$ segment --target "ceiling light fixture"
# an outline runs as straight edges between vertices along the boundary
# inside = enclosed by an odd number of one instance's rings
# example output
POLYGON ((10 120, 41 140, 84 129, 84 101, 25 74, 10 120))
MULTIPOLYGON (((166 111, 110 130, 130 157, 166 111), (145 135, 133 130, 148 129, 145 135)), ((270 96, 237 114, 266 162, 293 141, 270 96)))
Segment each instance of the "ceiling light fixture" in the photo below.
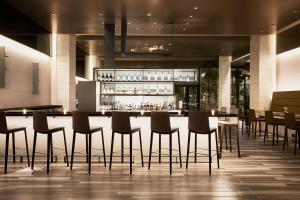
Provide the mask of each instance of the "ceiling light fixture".
POLYGON ((147 13, 146 16, 151 17, 152 15, 152 13, 147 13))
POLYGON ((99 16, 103 16, 103 13, 98 13, 99 16))
POLYGON ((169 43, 169 46, 173 45, 171 44, 173 43, 169 43))
POLYGON ((193 18, 193 15, 188 16, 191 18, 193 18))
POLYGON ((55 13, 51 13, 52 17, 53 16, 57 15, 55 13))
POLYGON ((186 22, 186 25, 190 24, 188 23, 190 22, 186 22))
POLYGON ((158 23, 156 22, 152 23, 155 25, 158 23))
POLYGON ((195 5, 194 10, 198 10, 198 7, 196 6, 195 5))
POLYGON ((126 23, 129 25, 130 25, 130 22, 126 23))

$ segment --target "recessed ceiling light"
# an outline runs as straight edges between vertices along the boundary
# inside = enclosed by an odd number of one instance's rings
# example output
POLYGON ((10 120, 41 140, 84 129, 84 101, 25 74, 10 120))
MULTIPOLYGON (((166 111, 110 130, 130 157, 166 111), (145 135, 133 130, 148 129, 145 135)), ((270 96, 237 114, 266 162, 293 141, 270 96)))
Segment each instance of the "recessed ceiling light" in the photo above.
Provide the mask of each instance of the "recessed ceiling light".
POLYGON ((188 16, 191 18, 193 18, 193 15, 188 16))
POLYGON ((166 52, 167 51, 170 49, 166 48, 166 52))
POLYGON ((101 23, 104 24, 104 22, 101 23))
POLYGON ((101 44, 103 43, 98 43, 99 46, 103 45, 101 44))
POLYGON ((126 23, 129 25, 130 25, 130 22, 126 23))
POLYGON ((150 44, 146 43, 145 42, 145 46, 148 46, 150 44))
POLYGON ((196 6, 195 5, 194 10, 197 10, 199 8, 196 6))
POLYGON ((147 13, 146 15, 149 17, 153 16, 152 15, 152 13, 147 13))
POLYGON ((52 16, 56 15, 54 14, 56 13, 51 13, 52 16))
POLYGON ((171 44, 173 43, 169 43, 169 46, 173 45, 171 44))
POLYGON ((98 13, 99 16, 103 16, 103 13, 98 13))
POLYGON ((156 22, 152 23, 155 25, 158 23, 156 22))
POLYGON ((190 24, 188 23, 190 22, 186 22, 186 25, 190 24))

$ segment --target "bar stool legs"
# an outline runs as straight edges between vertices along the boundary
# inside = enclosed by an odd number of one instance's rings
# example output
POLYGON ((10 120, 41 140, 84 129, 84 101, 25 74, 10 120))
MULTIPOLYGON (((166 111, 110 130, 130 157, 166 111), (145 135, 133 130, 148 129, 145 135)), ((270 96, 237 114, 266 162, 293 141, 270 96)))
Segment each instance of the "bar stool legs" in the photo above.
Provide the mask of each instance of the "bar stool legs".
POLYGON ((26 149, 27 159, 28 167, 30 167, 30 158, 29 153, 28 142, 26 129, 24 130, 25 140, 26 149))
POLYGON ((31 168, 33 171, 34 168, 35 154, 36 147, 37 133, 35 130, 34 133, 33 146, 32 155, 32 159, 31 168))
POLYGON ((188 169, 189 157, 190 142, 191 133, 189 130, 188 137, 187 151, 186 162, 186 169, 188 169))
POLYGON ((194 152, 195 150, 194 161, 196 164, 197 162, 197 134, 195 134, 195 145, 194 150, 195 148, 194 152))
POLYGON ((161 163, 161 136, 159 133, 159 163, 161 163))
POLYGON ((112 160, 113 153, 114 141, 114 134, 116 133, 112 132, 111 146, 110 159, 110 163, 109 170, 111 170, 112 160))
MULTIPOLYGON (((151 131, 150 146, 149 155, 148 170, 150 170, 151 161, 152 151, 153 136, 153 131, 151 131)), ((159 155, 160 157, 160 154, 159 155)))
POLYGON ((181 150, 180 137, 179 130, 178 132, 178 140, 179 154, 180 164, 180 168, 182 168, 182 163, 181 150))
POLYGON ((141 155, 142 167, 144 167, 143 153, 142 146, 142 142, 141 131, 139 131, 140 147, 141 155))
POLYGON ((9 133, 7 133, 6 136, 6 140, 5 155, 5 161, 4 172, 6 175, 7 171, 8 157, 9 142, 9 133))
POLYGON ((89 140, 89 145, 88 160, 88 172, 90 175, 91 171, 91 153, 92 139, 92 134, 90 133, 88 134, 89 140))
POLYGON ((74 130, 73 135, 72 147, 71 158, 71 164, 70 168, 72 171, 73 165, 74 153, 75 145, 76 137, 76 133, 74 130))
POLYGON ((17 162, 16 161, 16 154, 15 141, 15 135, 16 134, 12 133, 12 141, 13 155, 13 163, 17 162))
POLYGON ((101 130, 102 140, 103 156, 104 158, 104 165, 106 168, 106 156, 105 151, 104 138, 103 130, 101 130))
POLYGON ((170 134, 169 137, 169 150, 170 162, 169 160, 170 164, 170 174, 172 174, 172 134, 170 134))
POLYGON ((68 168, 69 166, 69 162, 68 155, 67 146, 66 139, 65 130, 63 130, 64 143, 65 149, 65 153, 67 165, 68 168))

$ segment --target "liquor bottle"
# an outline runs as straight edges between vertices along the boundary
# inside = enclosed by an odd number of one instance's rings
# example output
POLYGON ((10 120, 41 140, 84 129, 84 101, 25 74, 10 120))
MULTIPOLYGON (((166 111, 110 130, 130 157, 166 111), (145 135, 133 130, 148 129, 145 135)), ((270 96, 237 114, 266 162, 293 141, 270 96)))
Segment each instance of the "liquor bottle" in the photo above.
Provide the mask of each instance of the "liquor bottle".
POLYGON ((162 71, 161 77, 161 81, 165 80, 164 79, 164 73, 162 71))
POLYGON ((157 73, 155 72, 154 80, 157 81, 157 73))
POLYGON ((157 84, 156 93, 157 94, 159 94, 159 89, 157 84))
POLYGON ((108 81, 109 77, 108 79, 108 73, 106 73, 105 81, 108 81))
POLYGON ((112 73, 110 73, 109 80, 110 81, 112 81, 112 73))
POLYGON ((171 75, 169 71, 168 75, 168 79, 170 82, 171 78, 171 75))
POLYGON ((141 73, 139 77, 140 81, 142 81, 142 75, 141 73))
POLYGON ((102 76, 101 81, 105 81, 104 73, 102 73, 102 76))
POLYGON ((179 81, 182 81, 182 78, 180 74, 179 79, 179 81))
POLYGON ((150 81, 151 80, 150 73, 149 71, 148 76, 148 81, 150 81))

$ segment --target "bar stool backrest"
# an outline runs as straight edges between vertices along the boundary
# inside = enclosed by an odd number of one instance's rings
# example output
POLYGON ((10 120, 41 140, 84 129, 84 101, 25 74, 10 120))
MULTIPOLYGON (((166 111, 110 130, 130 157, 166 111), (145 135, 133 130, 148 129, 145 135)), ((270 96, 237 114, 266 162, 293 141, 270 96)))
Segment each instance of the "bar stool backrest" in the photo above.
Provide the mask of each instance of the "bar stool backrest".
POLYGON ((199 111, 195 112, 189 112, 188 119, 188 125, 189 131, 191 131, 197 133, 208 132, 210 131, 209 122, 209 112, 204 112, 199 111))
POLYGON ((243 109, 242 108, 238 108, 238 111, 237 115, 238 113, 238 118, 243 118, 244 116, 243 109))
POLYGON ((128 112, 112 112, 112 131, 119 133, 130 133, 131 131, 130 116, 128 112))
POLYGON ((265 111, 265 120, 267 124, 274 124, 274 119, 273 112, 271 111, 265 111))
POLYGON ((86 133, 90 132, 90 127, 89 123, 88 112, 82 112, 76 111, 72 113, 73 129, 75 132, 82 133, 86 133))
POLYGON ((297 129, 297 125, 296 118, 294 113, 285 113, 285 124, 286 128, 290 129, 295 130, 297 129))
POLYGON ((171 127, 170 120, 169 112, 161 111, 154 111, 152 112, 151 113, 151 131, 153 131, 157 133, 167 133, 171 131, 171 127))
POLYGON ((0 132, 6 132, 7 130, 7 124, 6 117, 4 112, 0 112, 0 132))
POLYGON ((48 130, 47 113, 42 111, 35 111, 37 112, 33 112, 33 127, 34 131, 41 132, 39 133, 47 132, 48 130))
POLYGON ((250 109, 249 112, 249 119, 251 120, 255 120, 256 118, 256 113, 254 109, 250 109))

